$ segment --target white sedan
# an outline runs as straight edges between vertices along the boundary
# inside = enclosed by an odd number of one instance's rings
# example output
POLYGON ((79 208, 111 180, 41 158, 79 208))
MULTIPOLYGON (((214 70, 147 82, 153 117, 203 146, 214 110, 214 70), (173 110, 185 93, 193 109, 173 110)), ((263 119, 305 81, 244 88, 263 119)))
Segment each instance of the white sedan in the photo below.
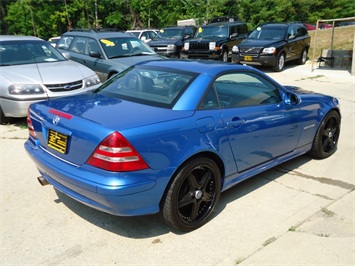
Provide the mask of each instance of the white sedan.
POLYGON ((43 100, 82 93, 88 92, 94 90, 100 85, 100 81, 95 72, 83 65, 67 59, 47 42, 39 38, 30 36, 20 36, 2 35, 0 38, 0 123, 5 123, 12 117, 26 117, 28 108, 30 104, 43 100))

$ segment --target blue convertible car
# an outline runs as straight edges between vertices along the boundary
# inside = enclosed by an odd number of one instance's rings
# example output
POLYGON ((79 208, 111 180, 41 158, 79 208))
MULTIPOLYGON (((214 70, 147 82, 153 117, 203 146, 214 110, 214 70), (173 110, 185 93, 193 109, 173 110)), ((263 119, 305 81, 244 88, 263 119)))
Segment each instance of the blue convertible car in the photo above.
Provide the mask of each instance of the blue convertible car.
POLYGON ((36 103, 29 108, 28 119, 29 138, 24 146, 40 172, 39 180, 42 185, 51 184, 56 189, 82 203, 107 213, 123 216, 143 215, 161 212, 167 224, 173 228, 184 231, 192 231, 207 222, 218 202, 221 192, 250 177, 302 154, 309 153, 318 158, 326 158, 336 151, 340 130, 341 117, 337 98, 304 91, 299 88, 282 86, 266 75, 252 67, 207 61, 160 60, 142 63, 132 67, 110 79, 92 93, 36 103))

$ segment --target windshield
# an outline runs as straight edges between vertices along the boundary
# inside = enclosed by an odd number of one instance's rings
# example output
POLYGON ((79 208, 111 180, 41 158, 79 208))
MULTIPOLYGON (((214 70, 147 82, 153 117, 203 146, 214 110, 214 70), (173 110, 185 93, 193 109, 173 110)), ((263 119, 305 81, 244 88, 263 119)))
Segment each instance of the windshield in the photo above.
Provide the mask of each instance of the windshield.
POLYGON ((114 38, 110 38, 100 39, 100 43, 106 55, 109 59, 114 58, 131 56, 142 55, 151 55, 156 54, 149 46, 139 39, 132 37, 116 37, 114 38))
POLYGON ((278 39, 285 39, 286 34, 286 30, 283 28, 263 28, 259 27, 253 31, 249 36, 248 38, 251 39, 273 39, 277 40, 278 39))
POLYGON ((171 108, 183 92, 192 81, 196 75, 190 72, 183 72, 172 69, 161 68, 157 67, 139 66, 134 66, 122 72, 109 80, 94 93, 102 94, 109 97, 117 98, 140 103, 167 108, 171 108))
POLYGON ((0 66, 9 65, 18 65, 38 63, 46 63, 66 60, 61 53, 52 47, 49 42, 42 41, 24 40, 20 40, 16 41, 0 41, 0 66))
POLYGON ((224 26, 217 26, 211 27, 213 26, 209 26, 207 27, 202 27, 197 30, 195 34, 195 38, 199 38, 214 37, 228 37, 228 28, 224 26))
POLYGON ((181 29, 161 29, 156 36, 155 39, 162 38, 181 38, 183 33, 183 30, 181 29))

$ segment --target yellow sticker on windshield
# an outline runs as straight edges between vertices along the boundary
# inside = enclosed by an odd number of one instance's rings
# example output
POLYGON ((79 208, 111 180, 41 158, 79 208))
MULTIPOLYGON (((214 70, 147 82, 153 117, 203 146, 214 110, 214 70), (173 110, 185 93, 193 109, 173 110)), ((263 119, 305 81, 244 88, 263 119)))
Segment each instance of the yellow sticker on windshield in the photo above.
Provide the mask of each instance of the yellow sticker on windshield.
POLYGON ((164 30, 162 29, 159 30, 161 31, 159 32, 164 33, 164 30))
POLYGON ((111 41, 105 39, 101 39, 100 41, 108 46, 115 46, 115 44, 111 41))
POLYGON ((199 27, 198 32, 201 33, 202 31, 202 27, 199 27))
POLYGON ((260 31, 261 31, 261 27, 258 27, 257 30, 260 31))

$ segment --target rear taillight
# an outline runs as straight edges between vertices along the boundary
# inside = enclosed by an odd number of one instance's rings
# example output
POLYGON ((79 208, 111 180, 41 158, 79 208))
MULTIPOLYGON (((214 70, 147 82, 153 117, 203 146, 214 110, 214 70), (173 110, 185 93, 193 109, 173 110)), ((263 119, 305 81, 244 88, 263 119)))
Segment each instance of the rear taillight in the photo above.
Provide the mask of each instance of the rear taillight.
POLYGON ((91 155, 87 162, 87 164, 106 170, 116 172, 135 171, 149 168, 145 161, 141 157, 138 153, 128 141, 118 132, 114 132, 107 137, 102 141, 91 155))
POLYGON ((29 135, 35 138, 37 138, 37 136, 33 126, 32 122, 30 118, 30 113, 28 110, 27 121, 27 128, 28 126, 29 135))

